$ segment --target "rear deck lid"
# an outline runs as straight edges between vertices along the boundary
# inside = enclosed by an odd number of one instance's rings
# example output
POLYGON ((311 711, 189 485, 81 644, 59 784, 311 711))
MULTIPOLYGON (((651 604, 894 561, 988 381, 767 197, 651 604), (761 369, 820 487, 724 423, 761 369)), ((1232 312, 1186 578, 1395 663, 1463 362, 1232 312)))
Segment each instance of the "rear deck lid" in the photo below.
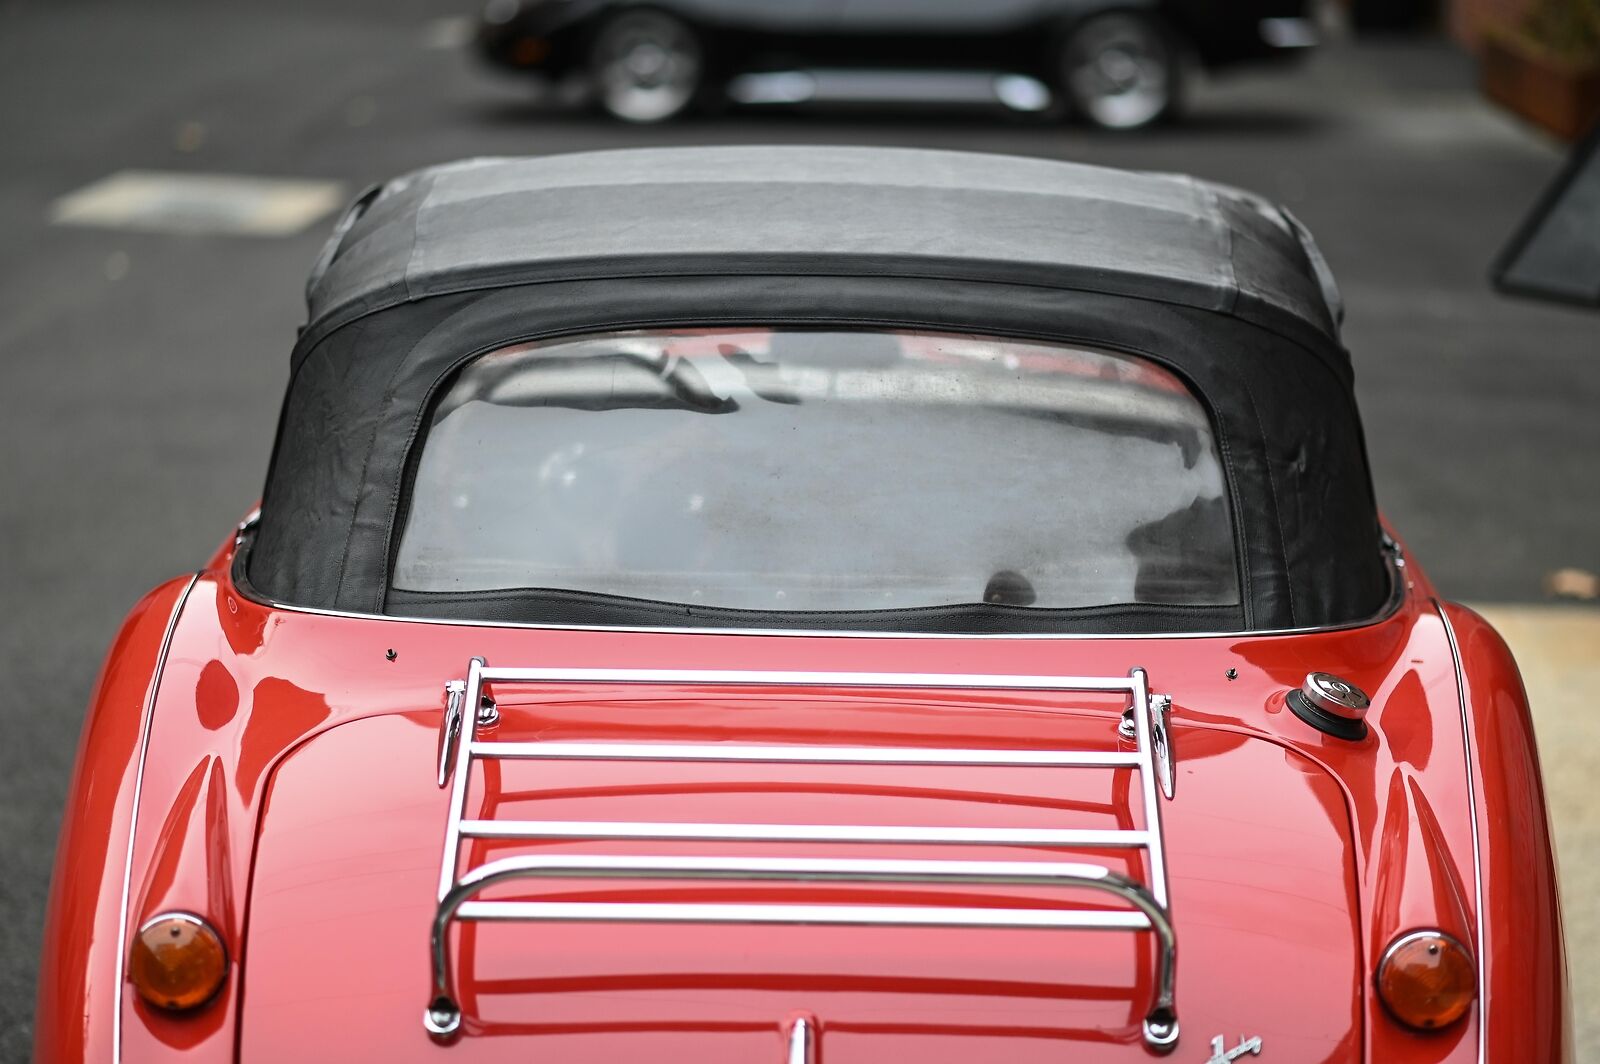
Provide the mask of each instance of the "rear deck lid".
MULTIPOLYGON (((261 827, 251 893, 240 1053, 246 1061, 284 1060, 309 1045, 362 1059, 603 1060, 783 1061, 795 1016, 814 1016, 821 1061, 876 1064, 880 1058, 1031 1061, 1139 1059, 1148 1055, 1142 1027, 1158 989, 1157 935, 1128 928, 1131 906, 1101 890, 1033 883, 772 881, 604 876, 508 881, 473 895, 484 917, 527 911, 582 918, 538 922, 464 919, 450 933, 449 969, 464 1015, 460 1034, 442 1045, 422 1028, 431 990, 429 951, 452 791, 438 786, 440 712, 430 709, 345 723, 299 747, 275 772, 261 827), (798 913, 823 907, 906 913, 959 910, 1025 924, 1018 912, 1100 912, 1112 929, 990 926, 837 926, 738 919, 786 907, 798 913), (692 911, 707 917, 658 924, 640 917, 692 911)), ((479 738, 490 744, 617 744, 639 756, 484 758, 467 768, 462 855, 450 881, 498 860, 626 858, 649 864, 904 862, 1100 867, 1154 889, 1149 856, 1116 833, 1147 832, 1140 772, 1124 764, 1080 768, 1049 762, 1062 751, 1116 763, 1138 747, 1117 735, 1128 694, 990 691, 565 683, 534 690, 492 686, 500 719, 479 738), (816 760, 799 748, 909 750, 903 757, 816 760), (767 761, 692 756, 692 748, 777 750, 767 761), (545 824, 539 839, 497 837, 491 823, 545 824), (965 751, 1013 751, 1016 763, 987 763, 965 751), (1059 844, 1051 832, 1094 832, 1059 844)), ((1315 763, 1278 743, 1214 727, 1175 726, 1176 796, 1158 799, 1179 960, 1176 985, 1182 1054, 1254 1036, 1282 1059, 1358 1060, 1362 991, 1349 823, 1341 787, 1315 763)))

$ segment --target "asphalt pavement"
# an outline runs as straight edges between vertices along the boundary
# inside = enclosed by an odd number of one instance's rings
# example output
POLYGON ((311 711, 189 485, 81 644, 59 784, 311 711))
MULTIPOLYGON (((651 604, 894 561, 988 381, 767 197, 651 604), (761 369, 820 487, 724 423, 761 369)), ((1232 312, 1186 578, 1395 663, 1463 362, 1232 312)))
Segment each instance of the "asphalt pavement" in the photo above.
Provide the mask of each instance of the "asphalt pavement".
MULTIPOLYGON (((39 927, 61 804, 86 699, 106 645, 124 612, 148 586, 199 565, 255 500, 264 474, 306 274, 328 220, 285 236, 155 232, 53 222, 60 198, 125 170, 335 181, 339 197, 412 167, 470 155, 542 153, 645 144, 783 142, 917 145, 995 151, 1191 173, 1257 190, 1286 202, 1317 234, 1346 291, 1348 328, 1381 504, 1418 558, 1450 597, 1502 607, 1537 655, 1543 618, 1574 626, 1573 668, 1589 668, 1600 653, 1592 612, 1534 610, 1554 569, 1600 570, 1600 315, 1497 297, 1486 285, 1489 262, 1561 163, 1560 149, 1480 102, 1470 60, 1440 42, 1347 43, 1325 49, 1302 69, 1247 74, 1197 88, 1188 124, 1135 136, 1113 136, 985 111, 730 112, 661 129, 635 130, 539 101, 527 86, 478 70, 462 43, 462 0, 291 0, 255 5, 195 0, 0 0, 0 675, 7 677, 0 764, 0 1062, 27 1057, 39 927)), ((1594 876, 1592 813, 1566 794, 1562 860, 1594 876)), ((1583 786, 1569 759, 1551 775, 1583 786)), ((1591 1017, 1585 1038, 1600 1062, 1600 1036, 1591 1017)), ((1576 923, 1600 939, 1587 909, 1576 923)))

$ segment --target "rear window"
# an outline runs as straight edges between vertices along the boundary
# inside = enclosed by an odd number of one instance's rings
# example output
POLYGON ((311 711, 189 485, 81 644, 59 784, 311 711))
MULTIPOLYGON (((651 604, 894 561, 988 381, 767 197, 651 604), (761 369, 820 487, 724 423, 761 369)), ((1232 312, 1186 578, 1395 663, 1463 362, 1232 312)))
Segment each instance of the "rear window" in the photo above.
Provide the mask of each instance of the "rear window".
POLYGON ((860 331, 680 330, 618 333, 504 348, 469 363, 438 403, 423 441, 391 583, 396 590, 421 594, 549 590, 767 613, 890 610, 981 604, 1045 610, 1142 603, 1188 606, 1235 606, 1240 600, 1232 528, 1216 444, 1204 410, 1180 379, 1146 360, 1101 351, 965 335, 860 331))

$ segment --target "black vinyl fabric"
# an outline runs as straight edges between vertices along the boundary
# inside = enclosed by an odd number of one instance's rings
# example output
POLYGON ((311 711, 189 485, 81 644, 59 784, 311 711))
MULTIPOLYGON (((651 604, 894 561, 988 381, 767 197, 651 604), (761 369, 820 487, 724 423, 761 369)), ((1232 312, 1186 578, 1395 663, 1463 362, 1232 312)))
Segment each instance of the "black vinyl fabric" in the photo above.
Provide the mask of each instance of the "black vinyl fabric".
POLYGON ((1019 157, 907 149, 754 146, 597 152, 540 158, 471 160, 410 174, 363 196, 318 264, 308 291, 310 340, 376 310, 428 296, 534 282, 688 274, 886 276, 998 281, 1126 295, 1225 312, 1293 334, 1338 335, 1326 272, 1282 209, 1245 193, 1175 175, 1145 174, 1019 157))
POLYGON ((1109 635, 1236 631, 1242 625, 1242 610, 1238 607, 1133 605, 1068 609, 1037 609, 981 603, 892 610, 814 611, 773 614, 749 610, 723 609, 546 589, 512 589, 488 592, 429 594, 391 590, 386 612, 399 616, 513 623, 540 622, 603 627, 719 627, 759 629, 776 624, 786 630, 872 632, 913 632, 931 634, 1049 634, 1061 632, 1095 632, 1109 635))
POLYGON ((1373 615, 1386 598, 1388 579, 1347 356, 1338 340, 1338 296, 1319 254, 1293 218, 1254 198, 1194 181, 1003 157, 879 149, 748 148, 636 151, 466 163, 415 174, 364 198, 330 243, 309 287, 311 318, 299 341, 248 573, 253 586, 277 601, 320 608, 550 623, 807 626, 823 619, 670 608, 597 596, 499 595, 451 603, 390 595, 387 579, 402 520, 407 472, 432 402, 464 362, 508 343, 616 329, 708 325, 916 328, 1083 344, 1149 357, 1184 377, 1214 417, 1236 525, 1244 606, 1239 618, 1137 608, 1085 611, 953 611, 943 618, 836 617, 834 627, 991 631, 1148 631, 1286 628, 1351 623, 1373 615))

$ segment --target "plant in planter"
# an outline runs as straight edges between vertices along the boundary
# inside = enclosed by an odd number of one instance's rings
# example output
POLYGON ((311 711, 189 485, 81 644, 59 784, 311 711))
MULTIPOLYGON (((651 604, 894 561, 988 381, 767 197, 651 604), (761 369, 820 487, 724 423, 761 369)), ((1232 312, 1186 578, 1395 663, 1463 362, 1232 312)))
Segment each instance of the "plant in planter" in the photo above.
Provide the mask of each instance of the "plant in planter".
POLYGON ((1541 0, 1529 13, 1523 25, 1527 36, 1554 54, 1575 63, 1600 66, 1600 0, 1541 0))
POLYGON ((1567 141, 1577 141, 1600 121, 1600 0, 1537 0, 1519 24, 1490 31, 1485 40, 1483 56, 1483 89, 1490 98, 1567 141))

